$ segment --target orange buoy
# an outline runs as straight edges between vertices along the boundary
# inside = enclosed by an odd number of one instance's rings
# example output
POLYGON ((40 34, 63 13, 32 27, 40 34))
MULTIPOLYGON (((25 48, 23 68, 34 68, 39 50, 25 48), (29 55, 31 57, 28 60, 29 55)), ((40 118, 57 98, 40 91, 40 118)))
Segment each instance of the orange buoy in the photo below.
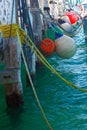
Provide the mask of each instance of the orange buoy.
POLYGON ((51 56, 53 53, 55 49, 55 44, 51 39, 47 38, 43 40, 42 41, 40 45, 41 50, 44 55, 47 56, 51 56))

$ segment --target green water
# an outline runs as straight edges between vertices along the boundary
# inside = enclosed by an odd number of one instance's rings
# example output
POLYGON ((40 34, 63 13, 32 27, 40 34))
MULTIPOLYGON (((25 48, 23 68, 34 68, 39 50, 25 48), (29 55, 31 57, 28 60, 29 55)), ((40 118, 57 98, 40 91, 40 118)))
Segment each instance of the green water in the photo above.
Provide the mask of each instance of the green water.
MULTIPOLYGON (((39 99, 47 117, 54 130, 87 130, 87 94, 80 92, 77 90, 73 89, 67 85, 67 84, 62 81, 47 69, 43 66, 38 69, 36 77, 35 86, 39 99)), ((48 126, 47 126, 39 109, 33 93, 31 87, 27 86, 25 80, 25 75, 26 77, 24 65, 23 67, 22 65, 22 79, 24 91, 23 97, 24 101, 24 105, 21 107, 17 109, 11 110, 13 109, 8 109, 5 102, 4 87, 0 85, 0 130, 49 130, 48 126)), ((77 46, 77 51, 75 55, 71 59, 65 60, 62 59, 55 55, 48 59, 48 60, 53 67, 63 76, 67 79, 72 82, 76 85, 80 87, 87 88, 87 45, 84 40, 84 36, 82 32, 73 38, 75 39, 77 46)))

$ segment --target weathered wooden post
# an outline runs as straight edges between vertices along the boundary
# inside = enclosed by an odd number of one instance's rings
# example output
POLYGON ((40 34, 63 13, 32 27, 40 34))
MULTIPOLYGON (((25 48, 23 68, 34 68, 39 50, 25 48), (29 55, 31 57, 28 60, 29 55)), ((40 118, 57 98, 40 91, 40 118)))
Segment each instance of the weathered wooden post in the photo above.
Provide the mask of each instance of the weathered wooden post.
MULTIPOLYGON (((3 46, 5 62, 5 68, 4 72, 0 74, 1 75, 3 75, 0 78, 2 79, 2 83, 5 84, 6 100, 7 104, 9 107, 13 107, 20 106, 22 103, 22 94, 23 92, 21 80, 21 69, 20 71, 21 67, 21 63, 20 46, 20 42, 17 36, 18 35, 12 36, 11 32, 12 34, 12 24, 15 23, 16 23, 16 0, 0 0, 0 21, 2 25, 6 25, 10 24, 10 31, 9 36, 3 38, 3 46)), ((4 35, 3 32, 2 30, 2 35, 4 35)))
POLYGON ((33 30, 35 38, 39 40, 40 42, 42 39, 42 27, 40 13, 38 0, 30 0, 30 10, 32 14, 33 18, 33 30))
MULTIPOLYGON (((42 39, 42 24, 40 15, 40 11, 39 8, 40 10, 38 0, 30 0, 30 11, 32 15, 33 19, 33 32, 35 40, 36 46, 39 47, 39 45, 42 39)), ((31 55, 36 59, 34 60, 33 61, 34 66, 32 67, 36 68, 36 61, 37 61, 37 66, 39 62, 40 63, 38 59, 36 58, 35 54, 31 55), (34 65, 34 63, 35 63, 35 64, 34 65)), ((35 73, 36 71, 36 70, 35 68, 35 73)), ((32 57, 32 59, 33 59, 33 58, 32 57)))

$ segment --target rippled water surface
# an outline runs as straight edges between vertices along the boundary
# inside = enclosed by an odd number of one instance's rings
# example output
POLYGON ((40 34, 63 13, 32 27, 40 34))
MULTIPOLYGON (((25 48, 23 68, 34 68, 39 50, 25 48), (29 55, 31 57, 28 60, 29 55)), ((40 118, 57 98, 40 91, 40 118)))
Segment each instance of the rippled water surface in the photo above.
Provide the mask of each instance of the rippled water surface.
MULTIPOLYGON (((87 130, 87 94, 84 93, 72 88, 65 83, 51 72, 43 66, 38 69, 36 77, 35 86, 38 96, 39 99, 47 117, 54 130, 87 130)), ((25 79, 26 74, 25 73, 25 69, 23 65, 22 67, 22 79, 24 91, 23 97, 24 101, 24 105, 21 107, 17 109, 8 109, 5 102, 4 88, 2 85, 0 88, 0 130, 49 130, 48 126, 47 126, 39 109, 33 93, 31 87, 27 86, 25 79)), ((56 54, 50 58, 48 60, 53 67, 65 78, 76 85, 76 86, 87 89, 87 45, 84 40, 84 36, 82 31, 81 33, 74 37, 75 42, 76 40, 77 47, 77 51, 75 55, 70 59, 64 59, 59 58, 56 54)))

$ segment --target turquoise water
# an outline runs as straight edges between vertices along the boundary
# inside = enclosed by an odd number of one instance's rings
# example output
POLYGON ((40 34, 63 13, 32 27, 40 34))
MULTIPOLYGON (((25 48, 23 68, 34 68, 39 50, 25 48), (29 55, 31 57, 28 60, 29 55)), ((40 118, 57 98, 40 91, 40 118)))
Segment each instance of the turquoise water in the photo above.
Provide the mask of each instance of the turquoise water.
MULTIPOLYGON (((37 72, 35 86, 39 99, 47 117, 54 130, 87 130, 87 94, 78 91, 70 87, 51 72, 43 66, 39 68, 37 72)), ((24 73, 25 69, 26 68, 22 67, 22 73, 23 71, 22 79, 24 91, 23 97, 24 101, 24 105, 21 107, 17 109, 8 109, 5 102, 4 88, 2 85, 0 88, 0 130, 49 130, 48 126, 47 126, 39 109, 33 93, 31 87, 26 84, 25 80, 25 76, 26 74, 24 73)), ((77 46, 77 51, 75 55, 70 59, 66 60, 64 58, 64 60, 55 55, 48 59, 50 63, 62 76, 70 81, 76 85, 80 87, 87 88, 87 45, 84 40, 84 36, 82 32, 73 38, 75 39, 77 46)))

